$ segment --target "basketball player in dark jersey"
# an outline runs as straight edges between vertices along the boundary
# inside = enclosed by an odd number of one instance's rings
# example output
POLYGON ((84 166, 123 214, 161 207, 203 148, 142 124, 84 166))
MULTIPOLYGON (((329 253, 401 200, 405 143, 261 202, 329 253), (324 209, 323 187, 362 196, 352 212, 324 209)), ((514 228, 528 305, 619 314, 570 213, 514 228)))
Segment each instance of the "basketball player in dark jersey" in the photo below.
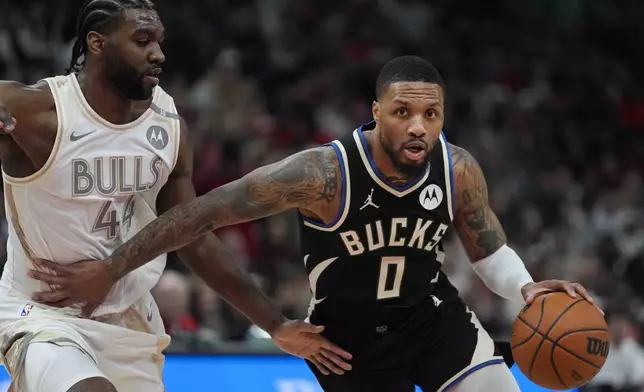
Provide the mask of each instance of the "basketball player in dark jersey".
POLYGON ((300 152, 275 164, 258 169, 195 200, 172 209, 147 226, 104 262, 83 262, 78 268, 51 265, 60 274, 76 278, 41 276, 44 281, 63 286, 51 299, 98 300, 110 289, 104 282, 116 280, 159 254, 181 247, 214 228, 257 219, 294 208, 300 213, 302 259, 308 271, 313 296, 309 311, 310 320, 325 326, 324 335, 353 354, 352 370, 343 375, 330 375, 323 369, 336 367, 328 358, 316 354, 308 362, 326 392, 410 392, 418 385, 425 391, 520 391, 491 338, 461 300, 441 269, 445 257, 441 240, 452 223, 472 260, 474 269, 489 288, 501 296, 520 303, 530 302, 539 293, 553 290, 566 291, 572 296, 589 296, 582 286, 564 281, 533 282, 521 259, 507 246, 504 232, 489 205, 487 187, 481 168, 468 152, 447 142, 443 134, 445 90, 442 79, 432 65, 419 57, 408 56, 394 59, 383 67, 376 85, 377 101, 373 103, 373 121, 329 145, 300 152))

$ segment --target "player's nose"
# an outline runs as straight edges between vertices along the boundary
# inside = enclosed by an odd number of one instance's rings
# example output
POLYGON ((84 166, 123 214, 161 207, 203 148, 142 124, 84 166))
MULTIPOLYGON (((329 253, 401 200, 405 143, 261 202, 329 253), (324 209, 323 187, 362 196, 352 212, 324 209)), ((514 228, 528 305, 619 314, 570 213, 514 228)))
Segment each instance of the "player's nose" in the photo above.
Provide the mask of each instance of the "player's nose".
POLYGON ((153 64, 160 64, 164 62, 166 58, 165 55, 161 49, 157 44, 156 48, 154 48, 150 54, 149 61, 153 64))
POLYGON ((408 130, 408 134, 416 138, 421 138, 427 135, 427 131, 424 126, 422 116, 414 116, 409 124, 408 130))

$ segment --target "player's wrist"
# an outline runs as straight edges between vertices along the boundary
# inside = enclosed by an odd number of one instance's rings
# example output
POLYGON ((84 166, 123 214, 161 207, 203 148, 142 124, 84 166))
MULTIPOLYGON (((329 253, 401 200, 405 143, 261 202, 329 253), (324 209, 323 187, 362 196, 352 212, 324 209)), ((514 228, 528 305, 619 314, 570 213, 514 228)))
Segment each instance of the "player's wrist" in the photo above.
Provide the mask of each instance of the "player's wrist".
POLYGON ((113 281, 116 282, 125 276, 127 273, 125 266, 126 265, 125 260, 119 257, 111 257, 105 260, 105 266, 108 277, 113 281))
POLYGON ((510 248, 505 244, 501 248, 491 255, 473 264, 473 269, 486 285, 489 288, 498 295, 514 302, 521 303, 526 303, 525 293, 526 285, 529 287, 533 280, 520 257, 510 248))
POLYGON ((533 281, 529 281, 529 282, 521 283, 519 284, 521 295, 525 298, 527 291, 536 283, 533 281))
POLYGON ((264 328, 261 328, 270 335, 272 339, 275 339, 278 334, 279 336, 279 331, 291 320, 283 315, 281 313, 277 318, 264 328))

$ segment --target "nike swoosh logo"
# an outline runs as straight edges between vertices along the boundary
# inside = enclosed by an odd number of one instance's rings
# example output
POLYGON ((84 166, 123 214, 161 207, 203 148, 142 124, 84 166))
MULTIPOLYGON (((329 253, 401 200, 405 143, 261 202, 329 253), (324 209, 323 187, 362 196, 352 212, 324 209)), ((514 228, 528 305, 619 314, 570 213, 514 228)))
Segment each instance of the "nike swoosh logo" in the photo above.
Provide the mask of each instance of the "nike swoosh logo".
POLYGON ((70 140, 73 142, 81 139, 97 131, 98 130, 93 130, 95 131, 88 132, 84 134, 78 135, 76 135, 73 131, 72 134, 70 136, 70 140))

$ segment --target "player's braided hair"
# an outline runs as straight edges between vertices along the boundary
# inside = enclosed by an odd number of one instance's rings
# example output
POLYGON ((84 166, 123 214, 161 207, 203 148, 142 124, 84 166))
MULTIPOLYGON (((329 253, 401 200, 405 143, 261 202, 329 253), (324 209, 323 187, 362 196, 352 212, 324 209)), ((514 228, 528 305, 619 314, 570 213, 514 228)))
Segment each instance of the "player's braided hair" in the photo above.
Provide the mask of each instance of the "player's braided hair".
POLYGON ((86 0, 81 9, 77 20, 76 31, 76 40, 73 46, 69 69, 65 70, 67 74, 78 71, 83 65, 85 60, 80 57, 87 55, 87 34, 91 31, 95 31, 104 34, 115 25, 114 22, 119 20, 125 10, 130 9, 154 9, 154 3, 150 0, 86 0))
POLYGON ((436 84, 441 87, 444 94, 445 90, 444 82, 440 74, 434 66, 428 61, 420 57, 414 56, 402 56, 393 59, 386 63, 381 70, 376 83, 376 96, 378 99, 390 84, 401 82, 423 82, 436 84))

